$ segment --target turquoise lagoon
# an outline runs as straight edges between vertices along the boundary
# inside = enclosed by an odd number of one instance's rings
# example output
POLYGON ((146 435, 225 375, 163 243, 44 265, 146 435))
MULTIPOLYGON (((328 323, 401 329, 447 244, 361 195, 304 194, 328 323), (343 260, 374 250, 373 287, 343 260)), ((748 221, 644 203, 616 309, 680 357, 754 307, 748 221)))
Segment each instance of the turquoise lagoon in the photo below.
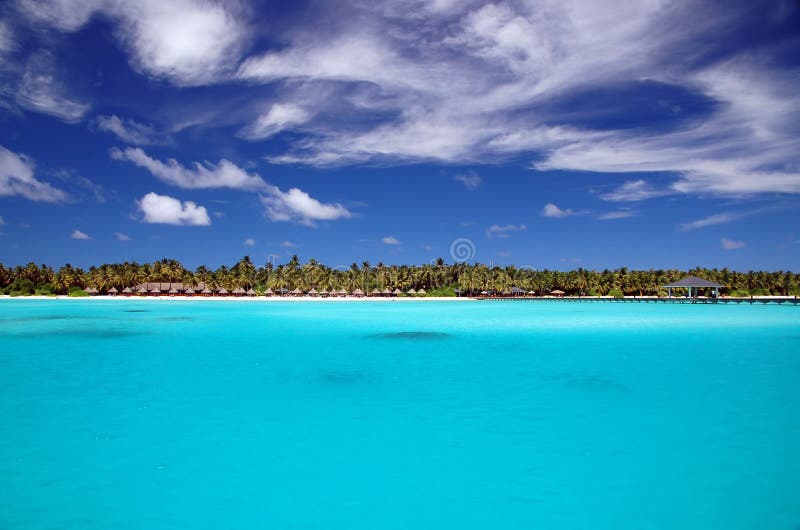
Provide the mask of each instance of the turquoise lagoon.
POLYGON ((370 529, 766 529, 800 529, 800 307, 532 302, 391 302, 331 303, 26 300, 0 300, 0 529, 370 529))

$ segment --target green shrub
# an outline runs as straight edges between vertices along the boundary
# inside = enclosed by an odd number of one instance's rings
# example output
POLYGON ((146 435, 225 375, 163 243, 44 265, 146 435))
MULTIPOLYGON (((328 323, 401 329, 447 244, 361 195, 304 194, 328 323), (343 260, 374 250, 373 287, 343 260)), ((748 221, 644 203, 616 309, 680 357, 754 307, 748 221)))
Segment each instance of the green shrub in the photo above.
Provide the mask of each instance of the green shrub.
POLYGON ((624 293, 619 289, 611 289, 608 294, 613 297, 616 298, 622 298, 624 297, 624 293))
POLYGON ((10 294, 14 292, 19 293, 15 296, 27 295, 34 295, 35 287, 32 281, 28 279, 24 278, 17 278, 9 285, 3 290, 5 294, 10 294))
POLYGON ((87 297, 88 293, 82 289, 78 288, 70 288, 68 295, 70 297, 87 297))
POLYGON ((12 297, 14 297, 25 296, 23 295, 25 294, 15 290, 16 291, 12 291, 8 294, 12 297))
POLYGON ((424 296, 429 297, 455 297, 455 287, 447 286, 448 287, 443 287, 436 289, 431 290, 426 292, 424 296))
POLYGON ((43 295, 47 296, 55 294, 55 288, 52 284, 46 283, 47 284, 42 284, 36 287, 35 294, 39 295, 43 295))

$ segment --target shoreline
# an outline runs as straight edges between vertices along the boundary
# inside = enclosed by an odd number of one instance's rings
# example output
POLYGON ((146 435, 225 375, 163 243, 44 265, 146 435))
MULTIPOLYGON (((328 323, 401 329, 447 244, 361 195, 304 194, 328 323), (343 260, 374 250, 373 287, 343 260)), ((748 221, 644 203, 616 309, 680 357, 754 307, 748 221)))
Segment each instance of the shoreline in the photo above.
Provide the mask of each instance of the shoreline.
MULTIPOLYGON (((230 302, 271 302, 282 303, 305 302, 317 303, 358 302, 408 302, 427 301, 431 302, 499 300, 514 300, 514 298, 442 297, 316 297, 304 296, 300 297, 264 296, 243 297, 227 296, 213 296, 209 297, 195 296, 117 296, 102 295, 78 297, 70 297, 66 295, 45 296, 41 295, 15 296, 0 295, 0 300, 76 300, 128 301, 167 302, 171 301, 230 302)), ((568 296, 558 297, 546 296, 533 298, 521 297, 517 300, 534 300, 538 301, 561 300, 596 300, 600 301, 629 300, 655 300, 666 299, 653 296, 626 296, 622 299, 609 296, 568 296)), ((753 300, 793 300, 797 298, 791 295, 783 296, 757 296, 747 297, 753 300)), ((738 298, 721 296, 720 300, 738 298)), ((696 300, 710 300, 710 298, 700 297, 696 300)), ((681 300, 681 297, 674 297, 670 300, 681 300)))

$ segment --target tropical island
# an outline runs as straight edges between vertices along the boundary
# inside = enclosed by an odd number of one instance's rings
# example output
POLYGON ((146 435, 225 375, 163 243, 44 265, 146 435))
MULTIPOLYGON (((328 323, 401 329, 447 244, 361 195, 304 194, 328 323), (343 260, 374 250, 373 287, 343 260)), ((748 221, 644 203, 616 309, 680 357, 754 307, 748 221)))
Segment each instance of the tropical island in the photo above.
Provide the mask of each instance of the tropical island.
POLYGON ((174 259, 164 259, 151 263, 130 262, 92 266, 86 270, 66 264, 57 269, 47 265, 31 263, 11 267, 0 264, 0 294, 14 297, 35 295, 44 296, 67 295, 77 297, 93 294, 164 295, 231 295, 346 296, 453 297, 486 294, 506 294, 584 296, 668 296, 664 286, 687 275, 696 276, 726 286, 725 296, 800 296, 800 274, 788 271, 756 271, 740 272, 727 269, 696 268, 686 271, 670 269, 630 270, 626 268, 597 271, 580 268, 567 271, 534 269, 523 267, 462 263, 448 264, 441 258, 429 264, 417 265, 353 264, 348 267, 329 267, 312 258, 303 264, 295 254, 287 263, 258 266, 246 255, 231 267, 223 266, 213 269, 202 265, 193 270, 174 259))

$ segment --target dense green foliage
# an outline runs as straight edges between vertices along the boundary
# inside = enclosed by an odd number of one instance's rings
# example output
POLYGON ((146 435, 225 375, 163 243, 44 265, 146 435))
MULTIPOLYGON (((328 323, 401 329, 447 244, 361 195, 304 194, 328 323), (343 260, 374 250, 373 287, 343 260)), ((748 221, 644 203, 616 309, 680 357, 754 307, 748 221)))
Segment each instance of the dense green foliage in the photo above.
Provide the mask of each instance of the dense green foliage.
POLYGON ((556 289, 564 290, 567 295, 583 294, 619 295, 618 291, 627 295, 667 294, 659 287, 690 274, 726 285, 730 293, 745 295, 769 294, 776 295, 800 294, 800 274, 786 271, 768 272, 761 271, 737 272, 726 269, 658 270, 636 271, 625 269, 594 271, 581 268, 569 271, 535 270, 525 268, 462 264, 447 265, 442 258, 430 264, 418 266, 353 263, 349 268, 325 266, 313 259, 304 264, 295 256, 286 264, 257 267, 247 255, 231 267, 222 266, 215 270, 202 266, 192 271, 185 268, 176 260, 166 259, 152 263, 128 263, 103 265, 85 270, 67 264, 57 270, 32 263, 11 268, 0 265, 0 293, 21 295, 38 294, 66 294, 73 288, 96 288, 103 294, 113 286, 119 290, 145 282, 182 282, 190 284, 205 282, 212 288, 223 287, 231 291, 234 287, 253 288, 260 293, 267 289, 344 289, 351 291, 360 288, 369 293, 373 288, 425 289, 428 296, 453 296, 455 288, 465 293, 477 293, 481 291, 508 292, 513 287, 544 294, 556 289))

